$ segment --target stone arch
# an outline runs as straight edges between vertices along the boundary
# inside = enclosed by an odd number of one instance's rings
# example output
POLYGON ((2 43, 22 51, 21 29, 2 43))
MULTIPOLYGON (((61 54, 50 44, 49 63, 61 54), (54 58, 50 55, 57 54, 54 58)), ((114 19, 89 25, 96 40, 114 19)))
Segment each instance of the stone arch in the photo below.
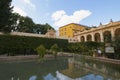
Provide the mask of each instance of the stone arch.
POLYGON ((112 41, 111 32, 109 31, 105 31, 103 34, 104 38, 104 42, 108 42, 112 41))
POLYGON ((89 35, 87 35, 87 41, 92 41, 92 37, 89 33, 89 35))
POLYGON ((117 28, 115 31, 115 37, 120 37, 120 28, 117 28))
POLYGON ((95 36, 95 41, 97 42, 101 42, 100 34, 99 33, 95 33, 94 38, 95 36))
POLYGON ((81 42, 85 42, 85 40, 84 36, 81 36, 81 42))

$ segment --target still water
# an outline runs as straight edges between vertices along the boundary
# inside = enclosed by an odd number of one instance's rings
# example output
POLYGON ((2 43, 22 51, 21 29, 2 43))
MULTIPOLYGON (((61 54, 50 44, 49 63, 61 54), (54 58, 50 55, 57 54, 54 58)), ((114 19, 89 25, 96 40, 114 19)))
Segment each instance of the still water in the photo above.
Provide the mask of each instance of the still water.
POLYGON ((47 60, 43 62, 38 62, 38 60, 24 61, 8 61, 0 62, 0 80, 120 80, 120 65, 111 64, 105 63, 100 62, 89 59, 81 58, 83 57, 79 57, 75 56, 77 57, 59 57, 56 61, 55 59, 49 60, 47 60))

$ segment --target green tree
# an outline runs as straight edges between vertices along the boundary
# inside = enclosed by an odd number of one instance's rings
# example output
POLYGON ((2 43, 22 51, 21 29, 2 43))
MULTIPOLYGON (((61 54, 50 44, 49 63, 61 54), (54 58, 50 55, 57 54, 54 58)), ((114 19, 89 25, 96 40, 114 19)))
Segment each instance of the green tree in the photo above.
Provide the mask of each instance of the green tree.
POLYGON ((18 31, 19 27, 18 26, 21 16, 17 13, 13 13, 12 16, 11 21, 12 19, 13 25, 11 25, 11 31, 18 31))
POLYGON ((11 20, 12 10, 13 7, 11 5, 12 0, 0 0, 0 31, 5 32, 10 32, 11 30, 11 25, 13 24, 11 20))
POLYGON ((40 28, 41 34, 44 34, 48 31, 46 30, 53 29, 47 22, 46 24, 42 25, 41 26, 41 30, 40 28))
POLYGON ((40 34, 38 33, 44 34, 48 31, 46 30, 53 29, 54 30, 53 26, 52 28, 48 23, 44 24, 36 24, 34 28, 34 32, 40 34))
POLYGON ((29 17, 25 17, 21 16, 19 22, 18 27, 18 31, 23 32, 33 33, 33 29, 35 25, 35 24, 31 18, 29 17))
POLYGON ((35 24, 31 18, 30 17, 26 17, 22 16, 17 13, 12 13, 11 18, 11 23, 13 23, 11 26, 10 31, 14 31, 23 32, 31 33, 44 34, 48 31, 47 30, 51 29, 55 29, 51 27, 48 23, 44 24, 35 24))
POLYGON ((17 13, 13 13, 12 16, 11 21, 12 19, 13 25, 11 26, 11 30, 14 31, 23 32, 34 33, 33 28, 34 30, 35 24, 31 18, 30 17, 26 17, 22 16, 17 13))
POLYGON ((57 56, 57 53, 59 49, 57 44, 53 44, 55 45, 51 46, 51 50, 56 60, 57 56))
POLYGON ((34 29, 33 27, 33 32, 39 34, 41 34, 41 24, 35 24, 34 29))
POLYGON ((46 51, 45 47, 42 45, 38 46, 35 50, 35 52, 36 50, 39 56, 39 59, 42 60, 43 60, 45 55, 46 51))

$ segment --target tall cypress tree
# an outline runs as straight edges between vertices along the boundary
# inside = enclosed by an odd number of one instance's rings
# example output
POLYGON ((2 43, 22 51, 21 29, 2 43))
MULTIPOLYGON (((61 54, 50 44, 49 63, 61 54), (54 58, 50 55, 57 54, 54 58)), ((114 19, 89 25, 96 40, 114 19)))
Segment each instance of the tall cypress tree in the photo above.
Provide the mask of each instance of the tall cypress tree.
POLYGON ((0 0, 0 31, 5 32, 10 32, 11 30, 12 20, 11 22, 12 9, 13 7, 11 5, 12 0, 0 0))

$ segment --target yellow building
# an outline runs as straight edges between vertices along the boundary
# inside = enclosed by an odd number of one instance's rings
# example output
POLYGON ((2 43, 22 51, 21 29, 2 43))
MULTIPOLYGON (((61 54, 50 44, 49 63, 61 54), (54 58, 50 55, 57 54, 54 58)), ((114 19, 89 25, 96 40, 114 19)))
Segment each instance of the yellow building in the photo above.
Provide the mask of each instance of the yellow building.
POLYGON ((66 25, 59 28, 59 36, 61 37, 65 37, 70 38, 74 36, 74 32, 75 33, 79 31, 82 31, 86 29, 86 26, 74 23, 72 23, 67 25, 66 25))

